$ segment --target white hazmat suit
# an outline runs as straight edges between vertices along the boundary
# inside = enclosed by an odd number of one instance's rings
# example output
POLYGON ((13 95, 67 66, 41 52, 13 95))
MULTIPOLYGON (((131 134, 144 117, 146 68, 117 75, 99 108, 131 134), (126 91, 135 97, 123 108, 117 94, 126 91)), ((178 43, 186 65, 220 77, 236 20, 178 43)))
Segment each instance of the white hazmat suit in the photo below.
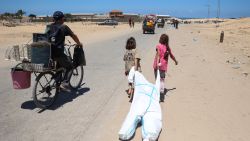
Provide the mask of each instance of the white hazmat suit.
POLYGON ((141 122, 142 126, 142 135, 143 141, 153 141, 157 140, 162 128, 162 117, 161 108, 159 103, 160 93, 160 82, 159 69, 157 73, 156 83, 154 84, 149 83, 141 73, 137 71, 135 71, 134 67, 132 67, 129 74, 128 78, 129 82, 134 82, 134 97, 131 105, 130 110, 119 132, 119 139, 122 140, 126 140, 131 139, 131 138, 134 134, 138 123, 141 122))

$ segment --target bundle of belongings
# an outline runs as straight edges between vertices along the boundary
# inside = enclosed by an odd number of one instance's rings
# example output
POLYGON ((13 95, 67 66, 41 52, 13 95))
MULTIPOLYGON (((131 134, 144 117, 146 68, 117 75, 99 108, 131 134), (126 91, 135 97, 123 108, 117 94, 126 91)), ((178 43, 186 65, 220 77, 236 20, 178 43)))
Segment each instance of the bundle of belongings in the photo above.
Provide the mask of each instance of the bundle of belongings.
POLYGON ((149 20, 148 22, 147 20, 147 26, 154 26, 154 24, 153 20, 149 20))
POLYGON ((153 14, 149 15, 146 15, 146 19, 156 21, 157 18, 156 15, 151 15, 153 14))
POLYGON ((142 135, 143 141, 156 141, 158 138, 162 128, 162 117, 161 108, 159 103, 160 93, 160 80, 159 71, 158 69, 156 83, 154 84, 149 83, 141 73, 137 71, 135 71, 134 67, 132 67, 129 74, 128 79, 130 82, 134 82, 135 89, 134 94, 134 98, 130 108, 130 110, 119 132, 119 139, 122 140, 128 140, 132 138, 135 132, 137 125, 137 124, 141 122, 142 128, 142 135))

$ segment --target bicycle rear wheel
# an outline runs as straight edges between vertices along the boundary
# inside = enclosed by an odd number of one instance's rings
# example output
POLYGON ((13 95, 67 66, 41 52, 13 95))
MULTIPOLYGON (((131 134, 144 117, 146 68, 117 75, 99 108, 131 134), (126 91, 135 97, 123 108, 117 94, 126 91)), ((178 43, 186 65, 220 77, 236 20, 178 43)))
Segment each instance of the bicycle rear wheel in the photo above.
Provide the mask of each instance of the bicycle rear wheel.
POLYGON ((76 89, 80 87, 81 86, 84 74, 84 71, 83 66, 79 66, 74 69, 73 70, 69 83, 69 84, 72 89, 76 89))
POLYGON ((43 72, 45 73, 41 73, 37 76, 34 88, 33 89, 33 99, 36 106, 43 109, 47 108, 53 104, 56 98, 58 93, 58 89, 59 89, 57 81, 55 79, 55 74, 52 72, 43 72))

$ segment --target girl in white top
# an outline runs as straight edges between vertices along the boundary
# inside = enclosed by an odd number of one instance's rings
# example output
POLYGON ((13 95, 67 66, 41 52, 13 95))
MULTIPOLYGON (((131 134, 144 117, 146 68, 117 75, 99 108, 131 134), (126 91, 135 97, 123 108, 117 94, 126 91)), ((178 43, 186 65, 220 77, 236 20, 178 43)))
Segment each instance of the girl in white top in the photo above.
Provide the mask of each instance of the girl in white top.
MULTIPOLYGON (((134 37, 131 37, 127 40, 126 45, 126 51, 124 55, 123 59, 125 62, 125 75, 126 77, 129 73, 130 69, 134 66, 135 66, 135 70, 141 71, 140 62, 140 58, 139 54, 136 49, 136 41, 134 37)), ((127 90, 126 90, 129 96, 130 97, 133 92, 133 88, 132 83, 127 84, 129 85, 129 89, 127 90)))

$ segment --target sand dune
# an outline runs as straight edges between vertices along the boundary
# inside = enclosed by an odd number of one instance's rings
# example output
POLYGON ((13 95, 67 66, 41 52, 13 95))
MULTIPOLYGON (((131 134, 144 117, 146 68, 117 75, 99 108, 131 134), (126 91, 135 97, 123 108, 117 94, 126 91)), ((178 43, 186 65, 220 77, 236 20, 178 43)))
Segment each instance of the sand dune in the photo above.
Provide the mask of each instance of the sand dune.
POLYGON ((239 67, 234 67, 238 69, 239 69, 241 73, 250 73, 250 22, 250 18, 243 18, 241 19, 225 19, 224 22, 217 24, 195 24, 191 25, 192 28, 191 33, 197 36, 202 36, 209 40, 211 42, 215 42, 219 45, 218 46, 224 49, 224 53, 228 55, 226 62, 229 62, 227 63, 237 66, 241 66, 239 67), (219 43, 220 37, 220 35, 223 30, 224 34, 224 41, 223 43, 219 43))

